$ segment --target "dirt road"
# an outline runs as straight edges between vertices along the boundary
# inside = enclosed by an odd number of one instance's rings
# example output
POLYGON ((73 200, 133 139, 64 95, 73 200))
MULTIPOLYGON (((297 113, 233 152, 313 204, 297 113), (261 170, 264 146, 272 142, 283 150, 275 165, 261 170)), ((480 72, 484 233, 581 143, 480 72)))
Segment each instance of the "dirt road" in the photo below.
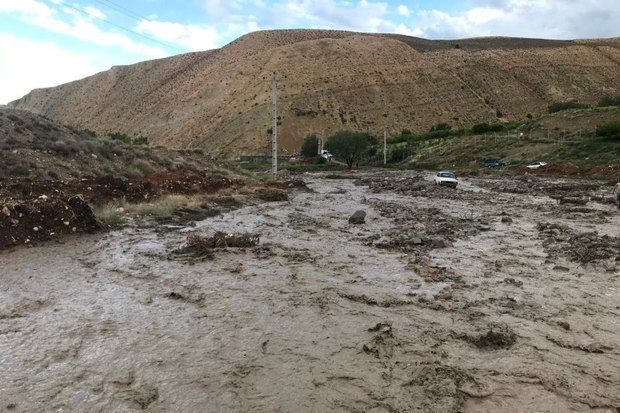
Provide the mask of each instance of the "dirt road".
POLYGON ((139 221, 119 231, 0 253, 0 411, 31 412, 323 412, 620 412, 620 243, 617 235, 620 217, 611 204, 590 202, 585 205, 560 204, 548 194, 597 196, 600 184, 532 177, 508 180, 464 178, 459 189, 437 188, 421 173, 375 172, 349 179, 345 176, 310 176, 306 180, 312 192, 293 190, 285 202, 247 201, 242 208, 188 226, 139 221), (181 257, 170 252, 182 246, 191 230, 207 234, 217 231, 259 234, 261 244, 255 248, 216 250, 212 257, 181 257), (367 212, 364 224, 350 224, 347 219, 358 209, 367 212))

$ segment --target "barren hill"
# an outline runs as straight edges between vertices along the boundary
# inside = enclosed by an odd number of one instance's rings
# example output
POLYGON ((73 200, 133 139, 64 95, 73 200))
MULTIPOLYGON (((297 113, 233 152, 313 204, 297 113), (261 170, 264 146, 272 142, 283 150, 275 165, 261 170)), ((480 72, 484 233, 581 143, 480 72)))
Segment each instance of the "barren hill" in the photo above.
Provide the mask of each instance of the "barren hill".
POLYGON ((268 153, 271 122, 271 78, 274 71, 279 80, 280 149, 286 152, 297 152, 304 137, 311 132, 328 134, 340 129, 355 129, 378 133, 384 128, 395 132, 405 128, 422 132, 438 122, 447 122, 454 126, 467 126, 499 117, 509 120, 544 114, 549 103, 573 99, 586 103, 595 103, 603 94, 620 94, 620 38, 603 40, 557 41, 530 39, 492 38, 434 41, 398 35, 366 34, 338 31, 284 30, 256 32, 242 37, 220 49, 187 54, 120 67, 57 87, 35 90, 9 105, 42 114, 65 123, 99 132, 113 131, 146 136, 154 143, 177 148, 198 147, 215 156, 233 157, 239 154, 268 153))

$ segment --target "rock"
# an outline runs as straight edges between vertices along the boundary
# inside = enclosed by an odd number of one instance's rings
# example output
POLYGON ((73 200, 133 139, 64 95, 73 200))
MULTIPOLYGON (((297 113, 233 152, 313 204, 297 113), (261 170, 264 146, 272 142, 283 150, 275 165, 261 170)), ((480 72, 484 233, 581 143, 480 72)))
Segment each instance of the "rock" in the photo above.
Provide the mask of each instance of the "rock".
POLYGON ((415 237, 410 240, 411 244, 416 245, 421 245, 423 244, 423 240, 422 239, 418 237, 415 237))
POLYGON ((562 266, 557 265, 553 267, 554 272, 555 271, 564 272, 569 272, 570 270, 569 268, 562 266))
POLYGON ((501 218, 501 222, 504 223, 511 223, 513 222, 512 218, 511 218, 508 216, 504 216, 501 218))
POLYGON ((468 337, 469 341, 476 345, 478 348, 493 349, 510 348, 516 343, 517 337, 513 330, 508 326, 504 324, 493 325, 485 334, 472 337, 468 337))
MULTIPOLYGON (((104 228, 103 224, 97 220, 89 205, 79 196, 74 196, 68 199, 69 206, 71 209, 75 218, 75 221, 78 225, 80 230, 91 233, 104 228)), ((76 232, 78 228, 73 226, 72 231, 76 232)))
POLYGON ((426 225, 422 223, 416 223, 413 228, 416 230, 421 231, 427 230, 426 229, 426 225))
POLYGON ((518 287, 521 287, 523 284, 523 282, 518 280, 516 280, 513 278, 505 278, 504 281, 505 282, 508 284, 510 284, 514 285, 518 287))
POLYGON ((452 289, 448 287, 448 288, 443 289, 442 291, 437 294, 437 298, 444 300, 448 300, 452 298, 452 289))
POLYGON ((435 248, 445 248, 449 246, 448 242, 444 239, 440 238, 433 238, 431 241, 431 245, 435 248))
POLYGON ((569 331, 570 329, 570 324, 568 322, 564 321, 559 321, 558 320, 557 325, 561 327, 565 330, 569 331))
POLYGON ((358 210, 349 218, 348 222, 351 224, 364 224, 365 222, 366 212, 362 210, 358 210))
POLYGON ((378 239, 373 242, 373 245, 379 248, 388 248, 391 244, 391 242, 389 238, 382 236, 382 237, 378 239))
POLYGON ((8 217, 12 216, 11 215, 10 210, 9 211, 8 207, 4 206, 2 210, 2 213, 8 217))
POLYGON ((478 224, 478 229, 481 231, 490 231, 491 229, 492 228, 488 225, 484 224, 480 224, 479 226, 478 224))

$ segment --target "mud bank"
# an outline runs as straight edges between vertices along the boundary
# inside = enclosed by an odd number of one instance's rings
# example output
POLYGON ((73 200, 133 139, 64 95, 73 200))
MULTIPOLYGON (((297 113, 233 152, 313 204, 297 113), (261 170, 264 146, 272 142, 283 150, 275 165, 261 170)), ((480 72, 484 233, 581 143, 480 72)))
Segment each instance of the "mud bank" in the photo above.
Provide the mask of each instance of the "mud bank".
POLYGON ((620 252, 616 236, 620 217, 612 205, 590 202, 586 206, 562 205, 542 193, 495 192, 494 183, 478 178, 464 179, 460 189, 435 188, 426 175, 379 172, 353 179, 325 179, 317 175, 305 179, 312 192, 289 189, 287 201, 256 202, 188 226, 144 221, 114 232, 0 254, 0 411, 35 412, 61 411, 240 412, 432 412, 620 412, 620 252), (185 245, 189 233, 213 234, 217 232, 260 235, 258 247, 216 249, 205 259, 182 259, 170 253, 185 245), (606 251, 583 260, 577 249, 584 243, 606 251), (365 223, 354 225, 347 220, 358 209, 366 212, 365 223))

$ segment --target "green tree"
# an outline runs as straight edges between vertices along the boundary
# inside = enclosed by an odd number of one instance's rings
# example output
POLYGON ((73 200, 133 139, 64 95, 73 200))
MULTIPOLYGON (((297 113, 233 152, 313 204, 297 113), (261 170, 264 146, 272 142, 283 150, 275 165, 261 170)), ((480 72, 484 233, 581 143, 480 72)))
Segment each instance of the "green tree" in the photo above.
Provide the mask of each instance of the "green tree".
POLYGON ((597 125, 596 130, 596 135, 598 136, 610 138, 615 139, 620 139, 620 121, 609 121, 604 123, 597 125))
POLYGON ((301 155, 307 157, 316 157, 318 154, 318 148, 319 142, 318 138, 315 133, 310 135, 306 136, 303 143, 301 150, 301 155))
POLYGON ((368 133, 351 131, 339 131, 329 137, 325 145, 325 149, 329 151, 338 159, 343 159, 346 163, 350 170, 354 162, 358 161, 361 156, 368 150, 369 146, 373 144, 374 140, 368 133))
POLYGON ((620 95, 610 96, 609 95, 601 98, 597 106, 602 107, 616 106, 620 106, 620 95))
POLYGON ((590 107, 590 105, 581 103, 574 101, 569 101, 565 102, 555 102, 548 106, 548 113, 554 113, 565 110, 572 109, 586 109, 590 107))

